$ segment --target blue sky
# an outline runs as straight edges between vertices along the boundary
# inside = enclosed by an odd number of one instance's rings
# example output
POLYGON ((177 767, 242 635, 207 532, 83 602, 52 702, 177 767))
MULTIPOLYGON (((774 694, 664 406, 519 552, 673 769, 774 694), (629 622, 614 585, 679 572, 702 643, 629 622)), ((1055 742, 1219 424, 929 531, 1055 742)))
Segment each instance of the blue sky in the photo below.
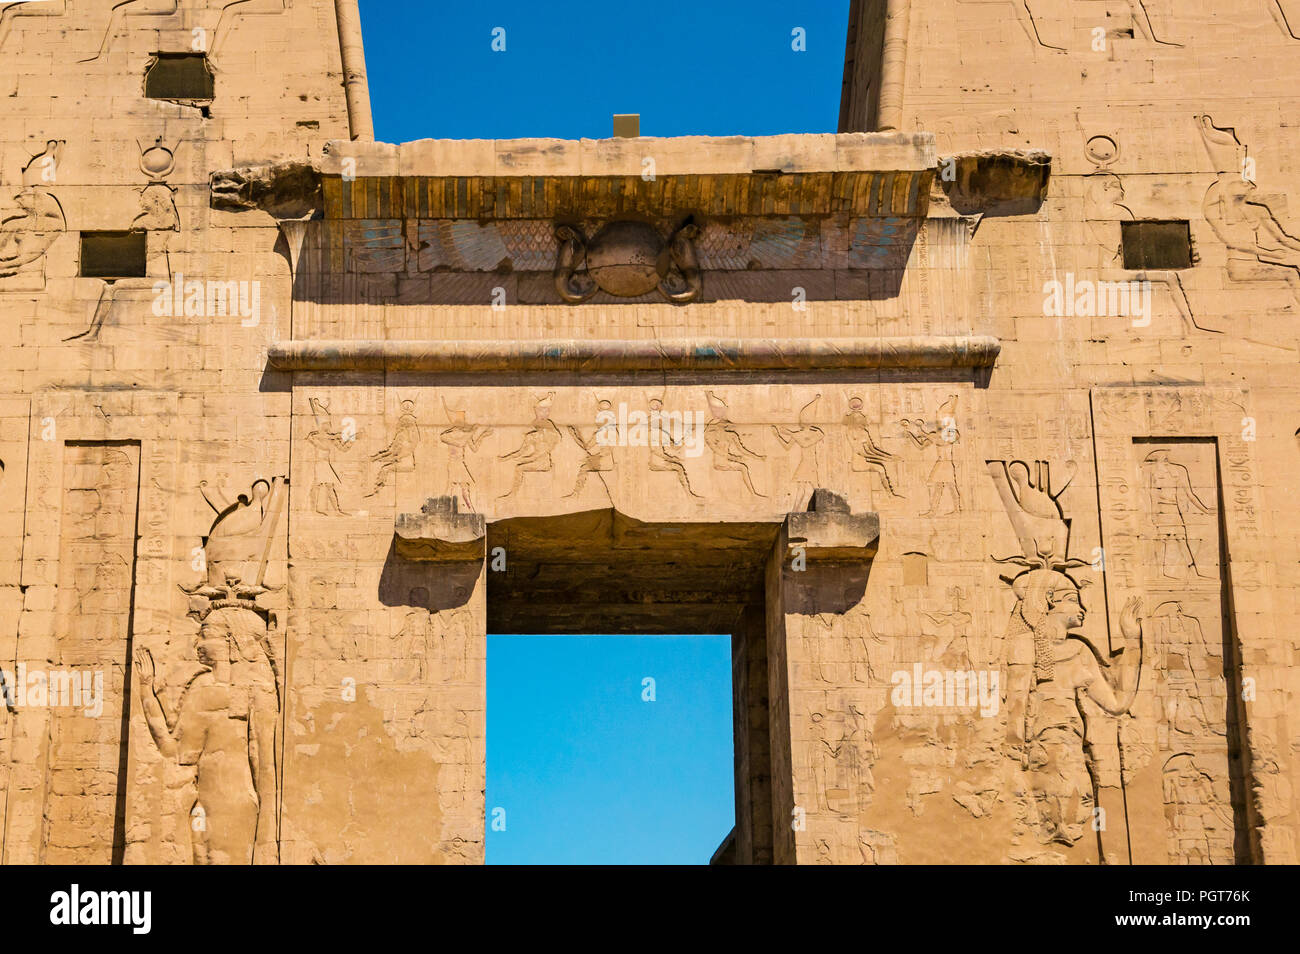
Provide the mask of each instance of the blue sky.
POLYGON ((734 824, 730 641, 726 636, 533 636, 489 635, 487 665, 487 863, 648 863, 705 864, 734 824), (494 809, 504 809, 505 831, 493 831, 494 809), (644 700, 646 678, 653 679, 654 701, 644 700))
POLYGON ((640 113, 643 135, 766 135, 793 132, 834 132, 836 127, 849 1, 813 0, 798 4, 773 0, 710 0, 673 4, 649 4, 619 0, 574 0, 454 3, 431 0, 360 0, 377 139, 394 143, 423 138, 609 137, 613 113, 640 113), (505 29, 505 52, 492 51, 493 29, 505 29), (792 50, 792 30, 803 28, 807 50, 792 50))

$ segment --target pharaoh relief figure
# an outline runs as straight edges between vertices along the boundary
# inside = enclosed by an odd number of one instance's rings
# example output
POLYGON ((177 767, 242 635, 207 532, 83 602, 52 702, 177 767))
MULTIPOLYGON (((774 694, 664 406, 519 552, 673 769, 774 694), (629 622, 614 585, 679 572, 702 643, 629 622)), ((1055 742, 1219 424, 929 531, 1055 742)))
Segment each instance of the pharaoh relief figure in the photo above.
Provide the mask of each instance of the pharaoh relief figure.
POLYGON ((278 862, 278 784, 276 756, 280 706, 279 669, 274 650, 275 616, 260 608, 251 599, 214 600, 203 613, 195 648, 202 670, 174 693, 174 711, 164 705, 168 693, 158 687, 153 655, 143 646, 136 653, 135 662, 145 719, 160 754, 193 775, 192 796, 181 800, 184 816, 177 828, 192 831, 192 855, 194 864, 274 864, 278 862))
POLYGON ((500 460, 514 461, 514 475, 510 489, 500 497, 509 497, 522 488, 525 476, 530 473, 551 473, 554 465, 553 453, 564 439, 557 426, 551 419, 551 415, 555 393, 551 391, 535 403, 533 425, 524 435, 520 447, 500 456, 500 460))
POLYGON ((772 425, 777 437, 786 448, 792 448, 795 456, 795 467, 791 477, 792 491, 791 510, 801 510, 806 505, 814 490, 820 483, 819 447, 825 438, 824 430, 809 422, 814 408, 820 400, 819 393, 799 411, 798 425, 772 425))
POLYGON ((1021 545, 1022 554, 996 561, 1022 566, 1020 574, 1002 577, 1011 587, 1016 599, 1006 635, 1007 653, 1003 698, 1006 705, 1008 751, 1028 777, 1032 826, 1039 841, 1070 846, 1081 840, 1096 808, 1096 773, 1091 753, 1096 740, 1090 738, 1084 700, 1112 717, 1128 713, 1135 699, 1142 659, 1141 601, 1135 596, 1125 602, 1119 620, 1124 645, 1108 658, 1081 632, 1086 613, 1082 597, 1083 585, 1068 572, 1086 562, 1068 557, 1070 524, 1057 501, 1070 481, 1053 492, 1048 462, 1038 460, 1032 470, 1024 461, 988 461, 988 468, 1021 545))
POLYGON ((765 496, 757 491, 750 474, 748 461, 761 460, 765 457, 748 448, 743 441, 740 430, 730 419, 727 403, 712 391, 707 391, 706 396, 710 410, 710 418, 705 425, 705 443, 712 454, 714 471, 739 473, 746 488, 756 496, 765 496))
POLYGON ((313 397, 308 400, 313 414, 314 427, 306 436, 306 443, 315 450, 316 458, 313 468, 313 479, 310 494, 310 504, 315 512, 324 516, 346 516, 340 505, 339 492, 342 481, 334 458, 337 452, 349 450, 355 441, 355 434, 336 428, 328 405, 321 399, 313 397))
POLYGON ((464 409, 452 409, 443 398, 443 405, 450 425, 439 433, 439 440, 448 450, 445 484, 448 489, 448 495, 458 499, 469 513, 475 512, 471 492, 475 485, 475 480, 468 466, 468 455, 477 451, 483 440, 492 433, 492 428, 482 425, 472 425, 467 421, 468 412, 464 409))
POLYGON ((1159 540, 1161 572, 1166 578, 1182 580, 1190 576, 1202 579, 1216 579, 1213 575, 1205 573, 1198 564, 1188 524, 1188 516, 1213 514, 1214 510, 1200 499, 1193 488, 1188 468, 1171 459, 1169 448, 1160 448, 1149 453, 1143 460, 1144 481, 1152 518, 1159 540))
POLYGON ((896 477, 891 475, 891 467, 896 468, 898 460, 897 456, 879 447, 872 436, 867 417, 863 410, 863 399, 854 395, 848 402, 849 411, 841 421, 849 444, 851 458, 850 469, 854 472, 875 473, 890 496, 899 497, 903 496, 895 489, 896 477))
POLYGON ((961 438, 956 418, 958 395, 951 395, 940 407, 934 422, 920 419, 898 421, 904 432, 919 448, 934 447, 936 451, 936 459, 928 477, 930 488, 930 508, 920 516, 948 516, 961 510, 961 499, 957 478, 955 459, 955 449, 961 438), (939 507, 946 496, 951 499, 951 508, 939 513, 939 507))

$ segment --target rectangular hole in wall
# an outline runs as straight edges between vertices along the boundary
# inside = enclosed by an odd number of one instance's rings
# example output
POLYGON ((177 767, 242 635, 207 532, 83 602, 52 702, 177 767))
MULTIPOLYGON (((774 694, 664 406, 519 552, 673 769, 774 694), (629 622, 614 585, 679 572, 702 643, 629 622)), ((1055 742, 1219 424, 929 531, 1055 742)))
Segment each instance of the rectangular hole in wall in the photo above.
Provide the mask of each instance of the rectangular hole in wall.
POLYGON ((208 64, 206 55, 201 53, 158 53, 147 71, 145 79, 145 96, 152 99, 175 100, 212 100, 214 96, 214 76, 208 64))
POLYGON ((1192 266, 1189 222, 1185 220, 1139 220, 1121 223, 1123 265, 1125 269, 1143 270, 1148 269, 1184 269, 1192 266))
POLYGON ((111 279, 147 277, 147 231, 98 231, 81 233, 80 277, 111 279))

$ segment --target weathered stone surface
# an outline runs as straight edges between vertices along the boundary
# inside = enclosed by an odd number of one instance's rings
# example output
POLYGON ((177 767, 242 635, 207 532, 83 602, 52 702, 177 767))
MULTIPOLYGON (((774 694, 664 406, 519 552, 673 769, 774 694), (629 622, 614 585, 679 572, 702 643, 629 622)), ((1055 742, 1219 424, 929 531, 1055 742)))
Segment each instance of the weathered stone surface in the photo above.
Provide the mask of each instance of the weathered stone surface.
POLYGON ((1300 790, 1297 627, 1300 250, 1289 183, 1297 180, 1297 40, 1288 3, 1075 4, 854 1, 839 135, 374 143, 354 5, 340 0, 215 5, 182 0, 171 13, 127 1, 86 20, 79 4, 0 4, 0 177, 11 184, 0 230, 0 653, 15 702, 0 707, 1 852, 5 863, 482 862, 487 632, 731 634, 737 819, 715 863, 1294 863, 1300 790), (156 54, 191 52, 195 29, 206 31, 212 94, 142 97, 156 54))

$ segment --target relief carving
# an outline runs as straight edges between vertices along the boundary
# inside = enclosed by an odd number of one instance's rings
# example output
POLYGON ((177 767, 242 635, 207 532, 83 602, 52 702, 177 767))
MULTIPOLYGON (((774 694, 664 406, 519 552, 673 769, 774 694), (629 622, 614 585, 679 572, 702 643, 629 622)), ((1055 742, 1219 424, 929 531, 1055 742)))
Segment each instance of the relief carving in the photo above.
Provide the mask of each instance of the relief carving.
POLYGON ((12 28, 14 19, 21 16, 61 16, 66 14, 66 0, 41 0, 34 2, 27 0, 27 2, 8 2, 0 10, 0 50, 2 50, 12 28))
POLYGON ((467 458, 469 454, 477 451, 483 439, 493 432, 488 426, 468 424, 466 409, 452 409, 444 399, 443 404, 450 426, 439 432, 439 441, 448 448, 446 480, 449 495, 460 500, 469 514, 475 512, 471 497, 471 491, 476 483, 468 465, 467 458))
POLYGON ((223 5, 211 48, 212 59, 216 60, 237 20, 250 16, 272 16, 284 13, 290 6, 290 0, 232 0, 223 5))
POLYGON ((252 598, 268 591, 265 581, 272 541, 287 490, 288 480, 282 476, 268 480, 259 477, 252 485, 248 494, 240 494, 232 500, 202 480, 199 485, 203 497, 217 514, 203 546, 207 580, 193 588, 182 587, 187 593, 211 598, 252 598))
MULTIPOLYGON (((1125 202, 1126 193, 1120 176, 1109 169, 1119 159, 1120 149, 1117 138, 1105 135, 1094 135, 1085 143, 1085 156, 1097 169, 1085 178, 1084 216, 1090 237, 1101 254, 1102 269, 1120 269, 1124 262, 1119 227, 1120 222, 1136 220, 1137 216, 1125 202)), ((1168 290, 1185 330, 1196 328, 1203 331, 1216 332, 1220 330, 1202 326, 1197 321, 1178 273, 1171 270, 1142 270, 1134 273, 1134 279, 1164 286, 1168 290)), ((1197 261, 1193 250, 1192 262, 1197 261)))
POLYGON ((1209 115, 1200 115, 1198 121, 1203 141, 1218 173, 1203 199, 1203 213, 1214 234, 1228 247, 1227 274, 1232 281, 1254 281, 1285 280, 1296 297, 1300 300, 1300 241, 1282 226, 1246 172, 1247 151, 1232 127, 1216 127, 1209 115))
POLYGON ((61 204, 46 186, 57 180, 57 170, 65 145, 63 141, 49 140, 43 152, 33 157, 24 167, 22 173, 23 189, 12 198, 18 210, 10 215, 0 210, 0 279, 9 277, 42 258, 57 238, 66 231, 66 220, 61 204))
POLYGON ((387 484, 390 475, 415 471, 415 454, 420 438, 419 426, 415 413, 415 403, 410 400, 402 400, 394 435, 388 446, 373 455, 371 459, 375 466, 373 487, 365 496, 370 497, 379 494, 387 484))
MULTIPOLYGON (((164 181, 175 169, 175 149, 162 146, 162 138, 158 137, 152 146, 140 145, 141 150, 139 166, 149 181, 141 191, 141 210, 132 223, 133 229, 167 232, 180 232, 180 220, 175 201, 176 190, 164 181)), ((165 244, 163 250, 165 255, 167 251, 165 244)), ((170 264, 167 272, 171 275, 170 264)))
POLYGON ((340 476, 333 457, 339 451, 349 451, 354 444, 355 435, 348 437, 335 427, 328 405, 318 398, 313 397, 308 400, 313 413, 314 427, 306 436, 306 441, 314 450, 316 456, 313 466, 313 476, 310 494, 310 505, 316 513, 326 516, 348 516, 347 512, 341 509, 339 500, 340 476))
POLYGON ((231 500, 201 481, 199 490, 217 515, 204 543, 207 578, 197 586, 181 588, 192 596, 190 616, 200 623, 194 646, 200 670, 179 685, 161 686, 152 652, 138 646, 134 660, 145 720, 159 753, 173 765, 172 784, 180 783, 176 831, 190 831, 192 860, 196 864, 277 864, 279 859, 278 817, 280 780, 277 759, 283 667, 276 648, 278 633, 276 614, 256 604, 257 596, 270 591, 264 582, 287 486, 286 478, 256 479, 248 492, 231 500))
POLYGON ((247 599, 217 599, 200 611, 200 630, 194 647, 202 670, 183 686, 175 687, 175 714, 163 703, 168 694, 156 685, 155 663, 148 648, 138 648, 135 661, 145 719, 158 750, 186 775, 192 773, 192 797, 182 797, 183 816, 176 829, 191 831, 194 864, 278 864, 278 773, 276 758, 280 705, 280 668, 275 655, 276 617, 247 599))
POLYGON ((123 18, 130 16, 170 16, 179 10, 179 0, 119 0, 112 8, 107 26, 98 52, 93 56, 79 61, 83 63, 94 62, 107 53, 114 35, 120 29, 123 18))
POLYGON ((681 457, 684 434, 675 434, 668 416, 663 409, 663 401, 657 397, 651 397, 648 402, 650 421, 657 421, 660 432, 658 442, 650 441, 650 449, 649 471, 659 473, 672 473, 677 479, 682 488, 692 497, 698 498, 702 497, 692 489, 685 465, 681 457))
POLYGON ((956 421, 957 395, 951 395, 940 407, 935 421, 931 422, 920 419, 898 421, 906 435, 921 449, 932 445, 936 451, 936 459, 928 477, 930 488, 930 507, 921 516, 947 516, 961 511, 961 497, 957 479, 955 460, 955 449, 961 438, 956 421), (951 508, 939 514, 938 509, 945 496, 951 498, 951 508))
POLYGON ((1208 579, 1216 578, 1202 572, 1198 566, 1188 526, 1187 516, 1198 513, 1206 516, 1214 511, 1197 496, 1192 486, 1188 468, 1172 460, 1168 448, 1160 448, 1149 453, 1143 461, 1144 481, 1150 504, 1150 511, 1160 542, 1159 560, 1162 574, 1169 579, 1187 579, 1189 569, 1192 576, 1208 579))
POLYGON ((1268 0, 1270 12, 1272 16, 1284 33, 1293 39, 1300 40, 1300 15, 1300 8, 1296 4, 1295 0, 1268 0))
POLYGON ((891 476, 890 467, 897 467, 897 456, 879 447, 871 434, 867 417, 863 412, 863 399, 854 395, 848 402, 849 410, 842 420, 850 450, 850 467, 853 472, 875 473, 891 497, 904 496, 894 489, 895 477, 891 476))
POLYGON ((705 393, 712 416, 705 425, 705 444, 712 453, 713 469, 717 471, 739 473, 746 488, 756 496, 767 496, 758 492, 753 483, 748 464, 748 460, 764 460, 763 456, 751 450, 745 445, 738 427, 730 421, 728 405, 713 392, 705 393))
POLYGON ((1004 576, 1016 598, 1006 634, 1007 744, 1028 776, 1032 828, 1041 843, 1075 844, 1082 838, 1096 807, 1097 771, 1083 700, 1114 717, 1129 712, 1136 695, 1143 651, 1139 601, 1135 596, 1124 604, 1119 624, 1125 645, 1108 659, 1081 631, 1085 616, 1081 584, 1067 572, 1085 562, 1068 557, 1070 525, 1057 501, 1070 479, 1053 493, 1048 462, 1037 460, 1032 471, 1024 461, 988 461, 988 468, 1021 545, 1023 553, 996 561, 1026 568, 1015 576, 1004 576))
POLYGON ((559 244, 554 275, 556 288, 564 302, 582 303, 601 291, 617 297, 639 297, 657 290, 670 302, 684 303, 696 300, 702 289, 702 276, 694 244, 701 231, 697 225, 689 221, 674 232, 666 242, 653 226, 639 221, 617 221, 605 225, 588 241, 577 226, 560 225, 555 232, 559 244))
POLYGON ((501 498, 510 497, 522 487, 525 476, 530 473, 550 473, 554 467, 553 453, 563 439, 558 427, 550 418, 555 392, 551 391, 535 403, 533 425, 524 435, 520 446, 515 450, 500 456, 501 460, 514 461, 514 474, 511 487, 501 498))
MULTIPOLYGON (((603 475, 614 470, 614 460, 612 444, 607 437, 611 424, 604 424, 591 429, 590 435, 586 436, 575 426, 569 425, 567 429, 584 454, 572 491, 566 497, 577 497, 586 486, 588 478, 594 474, 604 489, 607 497, 612 501, 608 484, 603 475)), ((602 399, 597 404, 597 416, 608 420, 613 414, 611 401, 602 399)))
POLYGON ((796 462, 794 471, 791 477, 792 489, 791 511, 802 509, 815 488, 821 485, 819 449, 825 438, 825 430, 808 422, 808 418, 821 397, 819 393, 799 411, 798 425, 772 425, 777 437, 786 448, 793 448, 796 462))

